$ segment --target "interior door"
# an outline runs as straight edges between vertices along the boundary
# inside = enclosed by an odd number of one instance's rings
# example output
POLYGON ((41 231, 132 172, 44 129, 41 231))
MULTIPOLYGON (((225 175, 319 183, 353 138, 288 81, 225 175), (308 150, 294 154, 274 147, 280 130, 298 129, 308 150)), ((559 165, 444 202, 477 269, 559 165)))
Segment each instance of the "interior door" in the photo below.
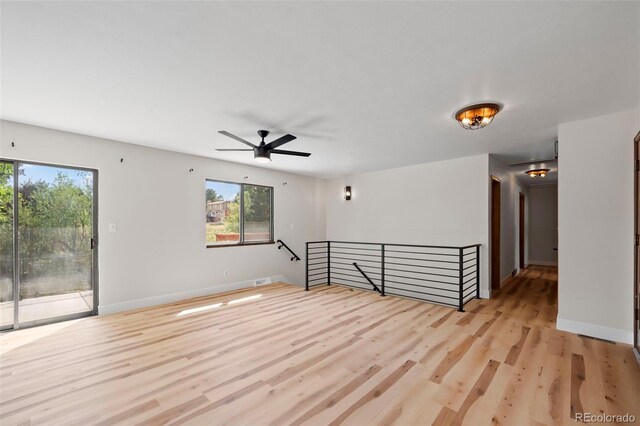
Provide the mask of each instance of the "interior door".
POLYGON ((491 182, 491 289, 497 292, 500 288, 500 260, 501 250, 500 246, 501 242, 501 184, 499 179, 493 176, 492 175, 491 182))
POLYGON ((519 268, 524 270, 525 266, 525 196, 521 191, 519 194, 519 268))
POLYGON ((635 175, 634 184, 635 204, 635 213, 634 230, 635 236, 634 259, 635 263, 634 274, 635 289, 634 294, 635 301, 634 306, 634 344, 639 363, 640 361, 640 235, 639 237, 640 229, 640 131, 636 136, 634 141, 635 175))

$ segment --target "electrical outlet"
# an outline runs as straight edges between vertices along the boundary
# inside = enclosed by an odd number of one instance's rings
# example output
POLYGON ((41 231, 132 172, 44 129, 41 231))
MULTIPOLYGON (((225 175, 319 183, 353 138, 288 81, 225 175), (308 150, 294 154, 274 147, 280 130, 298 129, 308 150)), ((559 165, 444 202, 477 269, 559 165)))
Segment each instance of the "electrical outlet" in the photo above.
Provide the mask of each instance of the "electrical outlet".
POLYGON ((294 224, 291 224, 290 227, 291 230, 294 230, 295 227, 294 224))
POLYGON ((229 276, 229 272, 228 270, 224 270, 224 277, 228 277, 229 276))
POLYGON ((117 230, 117 224, 115 223, 109 223, 109 232, 111 233, 115 233, 117 230))

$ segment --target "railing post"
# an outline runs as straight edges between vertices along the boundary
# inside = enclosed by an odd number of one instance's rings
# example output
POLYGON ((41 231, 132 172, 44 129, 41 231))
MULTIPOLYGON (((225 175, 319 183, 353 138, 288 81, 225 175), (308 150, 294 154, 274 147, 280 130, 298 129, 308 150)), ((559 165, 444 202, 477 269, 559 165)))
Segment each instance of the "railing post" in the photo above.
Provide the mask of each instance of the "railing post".
POLYGON ((381 243, 381 296, 385 296, 385 245, 381 243))
POLYGON ((464 306, 463 283, 463 249, 459 247, 459 304, 458 311, 460 312, 464 312, 464 306))
POLYGON ((308 263, 309 257, 309 242, 306 242, 306 249, 305 268, 305 274, 306 278, 305 283, 305 291, 309 291, 309 261, 308 263))
POLYGON ((476 298, 480 298, 480 245, 476 246, 476 298))
POLYGON ((327 241, 327 285, 331 285, 331 275, 330 262, 331 262, 330 241, 327 241))

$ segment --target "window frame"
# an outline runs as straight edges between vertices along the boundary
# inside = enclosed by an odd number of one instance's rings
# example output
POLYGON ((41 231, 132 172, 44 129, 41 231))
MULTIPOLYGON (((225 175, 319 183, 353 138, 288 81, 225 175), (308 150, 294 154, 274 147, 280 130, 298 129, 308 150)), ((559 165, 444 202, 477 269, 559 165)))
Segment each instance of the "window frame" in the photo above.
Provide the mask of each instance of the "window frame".
POLYGON ((212 182, 239 185, 240 189, 239 200, 240 198, 239 215, 239 233, 240 239, 237 243, 215 244, 209 244, 206 240, 206 231, 205 234, 205 242, 206 248, 219 248, 228 247, 251 246, 273 244, 275 244, 274 227, 274 204, 275 192, 272 186, 238 182, 215 179, 205 178, 205 228, 206 226, 206 196, 207 182, 212 182), (271 191, 270 204, 270 228, 269 226, 270 239, 263 241, 254 241, 244 242, 244 197, 245 185, 265 188, 269 188, 271 191))

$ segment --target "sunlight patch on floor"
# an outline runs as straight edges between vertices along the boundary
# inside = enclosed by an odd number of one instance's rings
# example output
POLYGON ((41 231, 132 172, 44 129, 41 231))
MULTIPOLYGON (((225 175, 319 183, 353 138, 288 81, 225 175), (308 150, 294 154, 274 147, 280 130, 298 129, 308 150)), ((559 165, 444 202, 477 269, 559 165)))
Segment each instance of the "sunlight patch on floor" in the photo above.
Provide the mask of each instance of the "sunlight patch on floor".
MULTIPOLYGON (((182 311, 175 316, 179 317, 205 311, 218 308, 225 305, 225 303, 219 302, 221 303, 217 303, 189 309, 182 311)), ((227 302, 226 305, 230 305, 256 300, 261 298, 262 294, 255 295, 249 296, 243 298, 235 299, 227 302)))

